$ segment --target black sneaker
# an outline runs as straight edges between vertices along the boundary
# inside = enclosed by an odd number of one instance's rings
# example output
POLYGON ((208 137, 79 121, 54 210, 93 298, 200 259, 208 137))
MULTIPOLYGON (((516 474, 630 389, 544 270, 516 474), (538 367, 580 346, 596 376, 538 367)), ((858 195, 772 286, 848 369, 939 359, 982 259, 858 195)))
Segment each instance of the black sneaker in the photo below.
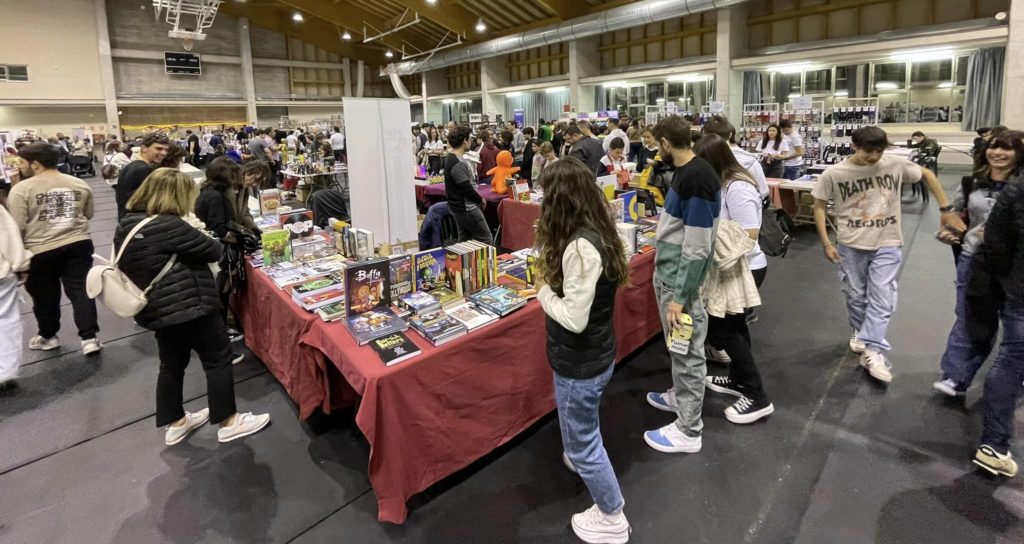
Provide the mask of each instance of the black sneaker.
POLYGON ((235 365, 240 363, 245 360, 245 355, 241 353, 233 353, 232 356, 232 365, 235 365))
POLYGON ((244 337, 243 333, 235 329, 228 327, 227 332, 229 337, 229 341, 233 343, 242 340, 244 337))
POLYGON ((740 424, 750 424, 769 415, 774 412, 774 405, 766 400, 756 401, 745 396, 741 396, 739 400, 725 410, 725 415, 727 420, 733 423, 740 424))
POLYGON ((705 381, 707 388, 713 391, 724 394, 732 395, 738 397, 743 397, 742 393, 737 389, 735 384, 730 379, 728 376, 706 376, 705 381))

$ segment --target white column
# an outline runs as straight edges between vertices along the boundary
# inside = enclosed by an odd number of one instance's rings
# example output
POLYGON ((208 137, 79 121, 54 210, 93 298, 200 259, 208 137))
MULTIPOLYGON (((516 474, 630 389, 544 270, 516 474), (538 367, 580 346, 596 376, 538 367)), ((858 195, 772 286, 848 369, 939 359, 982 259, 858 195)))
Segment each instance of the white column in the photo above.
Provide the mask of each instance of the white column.
POLYGON ((257 124, 257 112, 254 81, 254 74, 252 56, 251 40, 249 26, 249 20, 245 17, 240 17, 237 22, 238 28, 241 62, 243 89, 246 102, 246 113, 247 121, 254 124, 257 124))
POLYGON ((1004 79, 1003 103, 1001 124, 1015 128, 1024 125, 1024 55, 1019 54, 1024 46, 1024 0, 1011 0, 1009 14, 1009 34, 1006 49, 1006 59, 1004 79))
POLYGON ((748 11, 745 3, 736 7, 717 10, 717 44, 716 55, 717 61, 715 87, 716 100, 726 102, 726 115, 734 125, 739 126, 743 103, 743 71, 733 70, 731 64, 732 60, 746 55, 749 43, 746 25, 748 11))
POLYGON ((481 71, 482 113, 490 115, 493 123, 495 113, 504 115, 505 107, 505 96, 491 91, 497 88, 505 87, 509 85, 508 69, 504 55, 480 60, 481 71))
POLYGON ((358 60, 356 65, 357 73, 357 82, 355 96, 358 97, 364 97, 364 92, 365 64, 363 60, 358 60))
POLYGON ((346 58, 341 59, 344 84, 343 85, 343 96, 347 97, 352 96, 352 79, 350 59, 346 58))
POLYGON ((592 111, 596 110, 595 100, 590 87, 584 88, 580 86, 580 79, 600 75, 600 66, 599 37, 592 37, 569 41, 569 103, 574 112, 592 111))
POLYGON ((100 78, 104 93, 104 102, 106 118, 107 132, 111 134, 120 134, 120 128, 112 60, 109 31, 106 10, 106 0, 95 0, 100 66, 100 78))

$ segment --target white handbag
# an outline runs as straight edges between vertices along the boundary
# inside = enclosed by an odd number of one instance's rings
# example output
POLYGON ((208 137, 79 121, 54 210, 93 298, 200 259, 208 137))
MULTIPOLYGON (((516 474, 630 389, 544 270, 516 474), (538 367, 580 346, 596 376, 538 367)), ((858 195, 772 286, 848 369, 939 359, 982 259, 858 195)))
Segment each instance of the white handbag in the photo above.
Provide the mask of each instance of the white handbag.
POLYGON ((173 255, 145 290, 139 289, 117 266, 127 246, 143 226, 154 220, 157 216, 150 216, 139 222, 126 236, 116 256, 112 254, 112 260, 109 261, 97 255, 92 256, 101 263, 92 267, 87 275, 86 290, 89 297, 93 299, 99 298, 107 308, 120 317, 135 317, 148 303, 148 293, 171 269, 175 263, 177 255, 173 255))

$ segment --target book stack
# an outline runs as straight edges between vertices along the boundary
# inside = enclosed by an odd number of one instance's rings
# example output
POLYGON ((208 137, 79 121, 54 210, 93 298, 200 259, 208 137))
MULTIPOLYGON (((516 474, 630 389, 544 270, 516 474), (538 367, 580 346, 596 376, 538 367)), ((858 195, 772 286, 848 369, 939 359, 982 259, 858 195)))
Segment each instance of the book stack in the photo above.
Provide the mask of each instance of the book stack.
POLYGON ((346 267, 343 274, 346 306, 346 324, 350 332, 359 345, 365 345, 375 339, 407 330, 408 326, 391 308, 390 263, 388 259, 375 259, 367 261, 352 263, 346 267))
POLYGON ((329 277, 312 280, 295 286, 291 290, 294 301, 301 307, 308 311, 313 311, 330 304, 344 301, 345 292, 342 283, 329 277))
POLYGON ((496 251, 494 247, 477 241, 470 241, 453 245, 446 248, 446 266, 448 273, 448 287, 459 296, 463 297, 494 284, 497 278, 496 259, 496 251))
POLYGON ((339 251, 347 257, 355 259, 366 259, 373 258, 375 254, 374 234, 370 231, 365 229, 352 228, 350 227, 343 230, 336 238, 336 245, 339 251))
POLYGON ((410 318, 410 326, 435 346, 439 346, 456 339, 467 334, 468 330, 463 324, 448 315, 443 311, 438 311, 431 313, 421 314, 410 318))
POLYGON ((370 311, 357 314, 349 314, 346 320, 346 324, 355 341, 361 346, 365 345, 378 338, 405 331, 409 328, 405 321, 400 318, 387 306, 370 311))
POLYGON ((656 244, 656 234, 658 222, 656 218, 645 218, 637 221, 636 242, 636 249, 638 254, 648 253, 655 250, 656 244))
POLYGON ((399 305, 418 315, 422 315, 439 311, 443 309, 438 299, 430 293, 420 291, 409 293, 399 298, 399 305))
POLYGON ((448 311, 448 315, 464 325, 467 330, 471 332, 498 321, 498 316, 476 306, 475 304, 467 302, 448 311))
POLYGON ((429 292, 439 303, 444 310, 447 310, 465 303, 466 301, 465 297, 459 295, 447 288, 441 287, 429 292))
POLYGON ((527 299, 521 296, 514 290, 501 286, 493 286, 484 289, 468 297, 476 306, 494 314, 500 317, 504 317, 526 305, 527 299))
POLYGON ((321 307, 316 310, 316 314, 325 322, 333 322, 344 318, 346 314, 345 311, 345 305, 344 300, 340 302, 335 302, 321 307))

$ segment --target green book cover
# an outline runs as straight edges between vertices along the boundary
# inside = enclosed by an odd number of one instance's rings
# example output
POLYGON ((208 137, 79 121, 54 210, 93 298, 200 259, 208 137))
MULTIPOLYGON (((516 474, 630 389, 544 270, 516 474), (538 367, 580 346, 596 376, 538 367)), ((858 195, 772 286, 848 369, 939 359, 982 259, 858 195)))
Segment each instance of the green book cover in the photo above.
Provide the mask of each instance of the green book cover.
POLYGON ((263 251, 264 266, 271 265, 292 260, 292 255, 290 241, 290 232, 283 230, 265 231, 261 236, 263 251))

